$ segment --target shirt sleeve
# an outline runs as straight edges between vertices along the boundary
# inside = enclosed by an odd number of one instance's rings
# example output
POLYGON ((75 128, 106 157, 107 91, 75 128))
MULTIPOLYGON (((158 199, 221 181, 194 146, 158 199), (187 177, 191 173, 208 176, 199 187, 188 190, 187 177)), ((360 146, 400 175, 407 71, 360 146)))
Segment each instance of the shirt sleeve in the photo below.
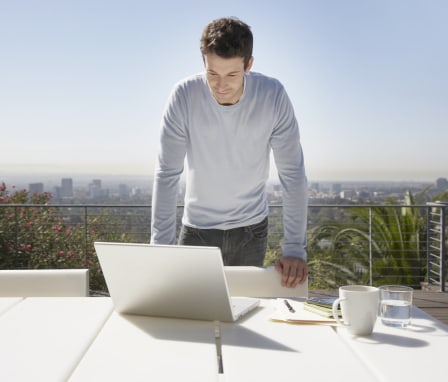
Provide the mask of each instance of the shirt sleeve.
POLYGON ((176 224, 177 198, 179 187, 180 178, 184 168, 184 161, 186 153, 186 134, 184 113, 185 109, 185 99, 178 87, 173 92, 169 98, 161 123, 160 144, 159 154, 157 160, 154 173, 154 177, 152 201, 151 232, 151 244, 174 244, 176 240, 176 224))
POLYGON ((305 248, 307 243, 306 236, 307 221, 308 195, 307 179, 305 170, 303 153, 300 141, 299 129, 292 105, 283 87, 275 101, 276 105, 277 119, 271 137, 271 145, 275 161, 282 190, 284 235, 283 242, 283 256, 287 256, 296 257, 306 261, 307 255, 305 248))

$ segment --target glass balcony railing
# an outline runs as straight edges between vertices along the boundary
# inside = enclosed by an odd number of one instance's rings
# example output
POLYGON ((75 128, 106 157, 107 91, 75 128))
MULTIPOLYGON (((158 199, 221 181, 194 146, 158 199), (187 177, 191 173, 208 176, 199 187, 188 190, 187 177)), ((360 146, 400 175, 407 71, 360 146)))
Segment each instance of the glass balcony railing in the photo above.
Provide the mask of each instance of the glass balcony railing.
MULTIPOLYGON (((360 283, 372 285, 395 283, 419 287, 424 283, 438 286, 441 290, 445 290, 446 271, 447 223, 447 204, 432 203, 423 205, 309 205, 307 246, 310 288, 336 288, 340 285, 350 283, 360 283)), ((0 269, 39 268, 90 268, 90 288, 104 291, 105 285, 93 246, 93 241, 149 242, 151 207, 147 205, 83 205, 69 204, 51 205, 29 204, 0 204, 0 269)), ((271 265, 281 254, 281 243, 283 234, 282 205, 270 205, 268 248, 265 265, 271 265)), ((178 229, 184 207, 178 206, 178 229)))

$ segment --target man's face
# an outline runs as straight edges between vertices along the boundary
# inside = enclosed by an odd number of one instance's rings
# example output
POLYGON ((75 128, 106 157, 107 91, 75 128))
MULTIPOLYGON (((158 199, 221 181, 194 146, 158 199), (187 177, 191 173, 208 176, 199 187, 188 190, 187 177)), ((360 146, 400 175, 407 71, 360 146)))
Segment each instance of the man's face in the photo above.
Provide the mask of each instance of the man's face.
POLYGON ((249 72, 253 62, 253 56, 245 69, 244 67, 244 58, 240 57, 228 58, 223 58, 215 54, 206 54, 204 58, 205 67, 208 84, 213 95, 217 102, 225 105, 234 104, 238 102, 243 93, 244 74, 249 72))

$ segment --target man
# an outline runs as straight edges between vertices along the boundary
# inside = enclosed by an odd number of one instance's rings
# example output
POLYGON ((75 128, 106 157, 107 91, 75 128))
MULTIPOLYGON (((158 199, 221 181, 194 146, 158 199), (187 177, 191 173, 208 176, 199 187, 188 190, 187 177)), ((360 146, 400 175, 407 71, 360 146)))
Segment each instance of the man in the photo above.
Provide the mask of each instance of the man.
POLYGON ((250 72, 254 59, 252 55, 253 37, 249 26, 236 18, 222 18, 208 23, 201 37, 201 51, 206 71, 183 80, 176 85, 169 99, 161 124, 161 147, 155 171, 152 206, 152 229, 151 244, 174 244, 176 239, 176 202, 180 177, 183 171, 185 156, 187 169, 185 204, 179 243, 185 245, 207 245, 220 247, 225 265, 247 265, 262 266, 267 248, 268 206, 265 188, 269 172, 269 157, 272 149, 283 191, 283 214, 284 228, 283 255, 276 263, 276 270, 282 274, 281 284, 293 288, 307 279, 306 251, 307 183, 298 126, 290 100, 280 82, 258 73, 250 72))

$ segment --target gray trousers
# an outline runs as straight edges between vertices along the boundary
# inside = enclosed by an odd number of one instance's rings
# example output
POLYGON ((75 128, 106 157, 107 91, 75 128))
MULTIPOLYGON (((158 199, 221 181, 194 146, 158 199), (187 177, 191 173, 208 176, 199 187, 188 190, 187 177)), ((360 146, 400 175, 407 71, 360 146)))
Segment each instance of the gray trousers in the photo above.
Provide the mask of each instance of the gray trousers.
POLYGON ((188 226, 182 225, 178 243, 181 245, 204 246, 212 246, 221 248, 224 265, 231 266, 263 266, 264 259, 266 254, 268 230, 268 217, 259 223, 248 226, 226 230, 212 229, 200 229, 188 226))

